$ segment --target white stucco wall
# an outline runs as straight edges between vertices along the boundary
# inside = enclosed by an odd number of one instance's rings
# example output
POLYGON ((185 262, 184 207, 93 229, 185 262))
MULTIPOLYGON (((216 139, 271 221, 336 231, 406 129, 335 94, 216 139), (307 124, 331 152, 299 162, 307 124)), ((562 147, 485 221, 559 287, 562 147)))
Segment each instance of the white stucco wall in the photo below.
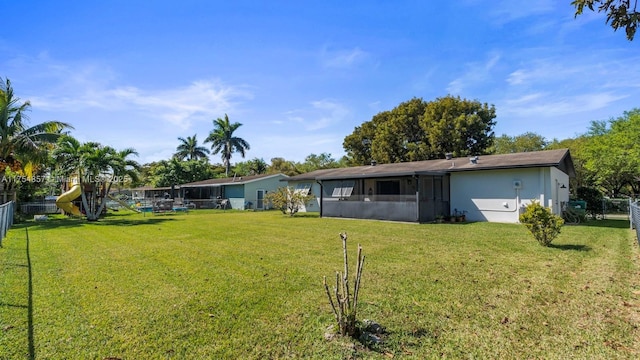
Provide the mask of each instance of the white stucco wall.
POLYGON ((544 206, 551 207, 555 214, 560 212, 559 206, 564 201, 568 201, 568 175, 555 168, 538 168, 456 172, 452 173, 450 178, 451 184, 450 206, 451 210, 466 211, 466 218, 470 221, 484 221, 510 223, 517 223, 521 208, 525 206, 533 200, 539 200, 544 206), (565 184, 567 189, 560 189, 561 184, 565 184))
POLYGON ((320 208, 321 190, 320 184, 314 181, 311 188, 311 193, 314 197, 314 199, 312 200, 303 207, 300 211, 305 212, 320 212, 320 208))
POLYGON ((549 206, 556 215, 561 215, 562 211, 562 206, 569 201, 569 197, 570 193, 569 188, 569 176, 565 173, 556 168, 550 168, 550 182, 549 186, 552 192, 552 202, 549 206))
POLYGON ((248 182, 244 185, 244 198, 240 200, 235 208, 244 209, 247 201, 252 203, 252 209, 263 209, 267 205, 263 202, 263 208, 258 207, 257 194, 257 190, 263 190, 265 195, 269 192, 275 191, 278 188, 283 186, 287 183, 279 180, 287 178, 287 176, 283 174, 274 174, 276 175, 258 179, 254 181, 248 182))
POLYGON ((293 181, 283 182, 281 186, 287 186, 295 188, 299 184, 311 184, 311 194, 315 197, 311 201, 304 206, 299 209, 299 212, 320 212, 321 186, 314 180, 306 180, 304 181, 293 181))

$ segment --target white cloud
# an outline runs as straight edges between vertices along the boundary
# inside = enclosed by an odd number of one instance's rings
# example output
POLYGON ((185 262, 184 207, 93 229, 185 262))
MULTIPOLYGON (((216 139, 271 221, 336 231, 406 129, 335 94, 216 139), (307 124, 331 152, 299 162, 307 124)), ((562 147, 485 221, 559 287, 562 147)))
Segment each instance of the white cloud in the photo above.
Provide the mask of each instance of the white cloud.
POLYGON ((252 98, 252 95, 243 89, 226 86, 218 81, 196 81, 185 87, 155 91, 142 91, 136 88, 114 89, 112 93, 116 99, 123 103, 132 105, 140 109, 154 113, 163 119, 182 128, 189 128, 193 119, 208 119, 219 116, 223 113, 230 113, 240 99, 252 98))
POLYGON ((522 89, 545 89, 545 91, 561 93, 568 91, 578 94, 588 91, 595 92, 626 91, 630 88, 640 87, 640 69, 635 65, 640 61, 640 57, 631 57, 601 49, 595 54, 578 53, 569 55, 565 54, 521 62, 516 70, 511 71, 506 77, 506 83, 511 86, 509 92, 518 91, 522 89))
POLYGON ((307 131, 315 131, 328 128, 329 127, 340 123, 348 117, 351 112, 346 106, 336 101, 325 99, 314 101, 310 103, 311 107, 292 110, 285 113, 285 115, 289 121, 301 124, 307 131))
MULTIPOLYGON (((496 24, 500 25, 524 18, 534 16, 546 14, 556 10, 557 5, 556 1, 550 0, 539 0, 531 2, 528 2, 525 7, 521 2, 510 0, 501 0, 497 1, 492 1, 489 14, 492 19, 496 24)), ((482 2, 479 6, 486 6, 487 2, 482 2)))
POLYGON ((312 101, 312 106, 317 112, 318 119, 307 125, 307 130, 317 130, 325 128, 331 125, 336 124, 345 119, 349 112, 349 110, 343 105, 337 102, 324 99, 326 100, 312 101))
POLYGON ((57 113, 103 112, 110 113, 116 112, 128 114, 132 118, 140 117, 163 120, 168 124, 184 129, 189 129, 194 121, 219 117, 222 113, 237 112, 238 104, 245 100, 253 98, 253 94, 244 86, 229 85, 218 79, 196 80, 180 87, 148 88, 123 84, 118 75, 110 66, 102 61, 79 61, 64 64, 54 59, 45 51, 34 57, 16 56, 6 62, 11 67, 20 68, 23 80, 30 84, 37 84, 38 88, 21 89, 23 98, 31 100, 32 108, 57 113))
MULTIPOLYGON (((32 104, 46 110, 64 111, 73 112, 95 108, 112 111, 118 110, 133 113, 145 113, 146 117, 157 118, 184 129, 188 129, 194 120, 213 118, 232 111, 239 101, 252 98, 252 94, 239 87, 228 86, 219 81, 210 81, 200 80, 183 87, 170 89, 143 90, 132 86, 108 88, 100 90, 85 89, 83 93, 65 95, 61 94, 53 94, 43 97, 32 97, 32 104)), ((83 88, 76 91, 82 92, 83 88)))
POLYGON ((574 62, 567 63, 554 58, 546 58, 532 61, 526 63, 516 70, 510 73, 505 81, 511 85, 526 85, 539 84, 547 82, 558 82, 562 79, 580 77, 589 72, 592 73, 599 66, 592 63, 574 62))
POLYGON ((325 47, 322 51, 321 57, 323 66, 329 68, 349 68, 362 63, 370 57, 369 53, 366 52, 357 47, 352 49, 340 50, 332 50, 325 47))
POLYGON ((489 58, 484 62, 471 62, 466 64, 466 69, 465 73, 450 82, 447 87, 447 91, 451 94, 458 95, 463 92, 467 88, 476 85, 481 85, 492 79, 492 71, 500 61, 501 57, 499 53, 494 52, 489 54, 489 58))
POLYGON ((527 117, 532 119, 539 118, 560 118, 565 115, 570 115, 588 112, 605 108, 622 99, 628 96, 605 92, 597 92, 595 93, 587 93, 570 96, 556 97, 558 94, 544 94, 538 93, 526 95, 515 99, 508 99, 500 106, 502 115, 514 117, 527 117))

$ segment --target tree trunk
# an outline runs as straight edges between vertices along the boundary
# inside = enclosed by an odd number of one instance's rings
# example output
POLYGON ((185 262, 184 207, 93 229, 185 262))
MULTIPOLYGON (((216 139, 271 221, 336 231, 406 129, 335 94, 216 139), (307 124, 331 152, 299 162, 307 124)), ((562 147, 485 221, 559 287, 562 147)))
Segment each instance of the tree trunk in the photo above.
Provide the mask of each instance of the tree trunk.
POLYGON ((112 183, 109 183, 106 189, 104 196, 102 196, 102 199, 99 207, 96 214, 96 220, 95 218, 96 222, 100 216, 106 205, 106 198, 110 190, 112 183))

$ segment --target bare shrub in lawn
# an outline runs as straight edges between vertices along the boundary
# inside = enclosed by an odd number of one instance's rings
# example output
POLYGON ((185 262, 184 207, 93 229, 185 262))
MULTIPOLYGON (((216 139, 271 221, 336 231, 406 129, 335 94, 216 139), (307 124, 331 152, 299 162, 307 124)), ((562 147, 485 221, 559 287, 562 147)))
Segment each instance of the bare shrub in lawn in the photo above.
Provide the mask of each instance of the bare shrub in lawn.
POLYGON ((362 247, 358 244, 357 265, 354 280, 353 291, 351 291, 349 283, 349 273, 347 249, 347 233, 341 233, 340 236, 342 240, 343 249, 344 271, 343 273, 336 271, 335 280, 335 286, 332 293, 330 290, 325 276, 323 280, 324 288, 337 321, 340 335, 348 335, 352 337, 356 337, 360 336, 360 331, 358 327, 358 322, 356 317, 359 291, 361 280, 363 266, 365 257, 362 254, 362 247))
POLYGON ((564 221, 561 217, 552 213, 550 209, 543 207, 538 201, 533 201, 525 207, 525 212, 519 216, 519 221, 525 225, 539 243, 544 246, 550 246, 551 243, 559 234, 564 221))

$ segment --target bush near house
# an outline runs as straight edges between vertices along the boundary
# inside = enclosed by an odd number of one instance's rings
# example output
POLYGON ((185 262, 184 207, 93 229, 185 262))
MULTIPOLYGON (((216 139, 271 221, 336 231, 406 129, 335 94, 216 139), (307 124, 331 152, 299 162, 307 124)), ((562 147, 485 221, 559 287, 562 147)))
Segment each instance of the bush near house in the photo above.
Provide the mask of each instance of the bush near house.
POLYGON ((553 214, 550 209, 543 207, 538 201, 534 201, 525 207, 525 212, 520 215, 519 221, 524 224, 539 243, 544 246, 550 246, 551 243, 560 233, 561 228, 564 223, 562 217, 553 214))
POLYGON ((275 208, 280 210, 284 214, 288 214, 293 217, 304 205, 314 199, 316 197, 311 194, 306 194, 300 191, 296 191, 296 189, 292 187, 279 187, 276 191, 268 193, 264 198, 275 208))

